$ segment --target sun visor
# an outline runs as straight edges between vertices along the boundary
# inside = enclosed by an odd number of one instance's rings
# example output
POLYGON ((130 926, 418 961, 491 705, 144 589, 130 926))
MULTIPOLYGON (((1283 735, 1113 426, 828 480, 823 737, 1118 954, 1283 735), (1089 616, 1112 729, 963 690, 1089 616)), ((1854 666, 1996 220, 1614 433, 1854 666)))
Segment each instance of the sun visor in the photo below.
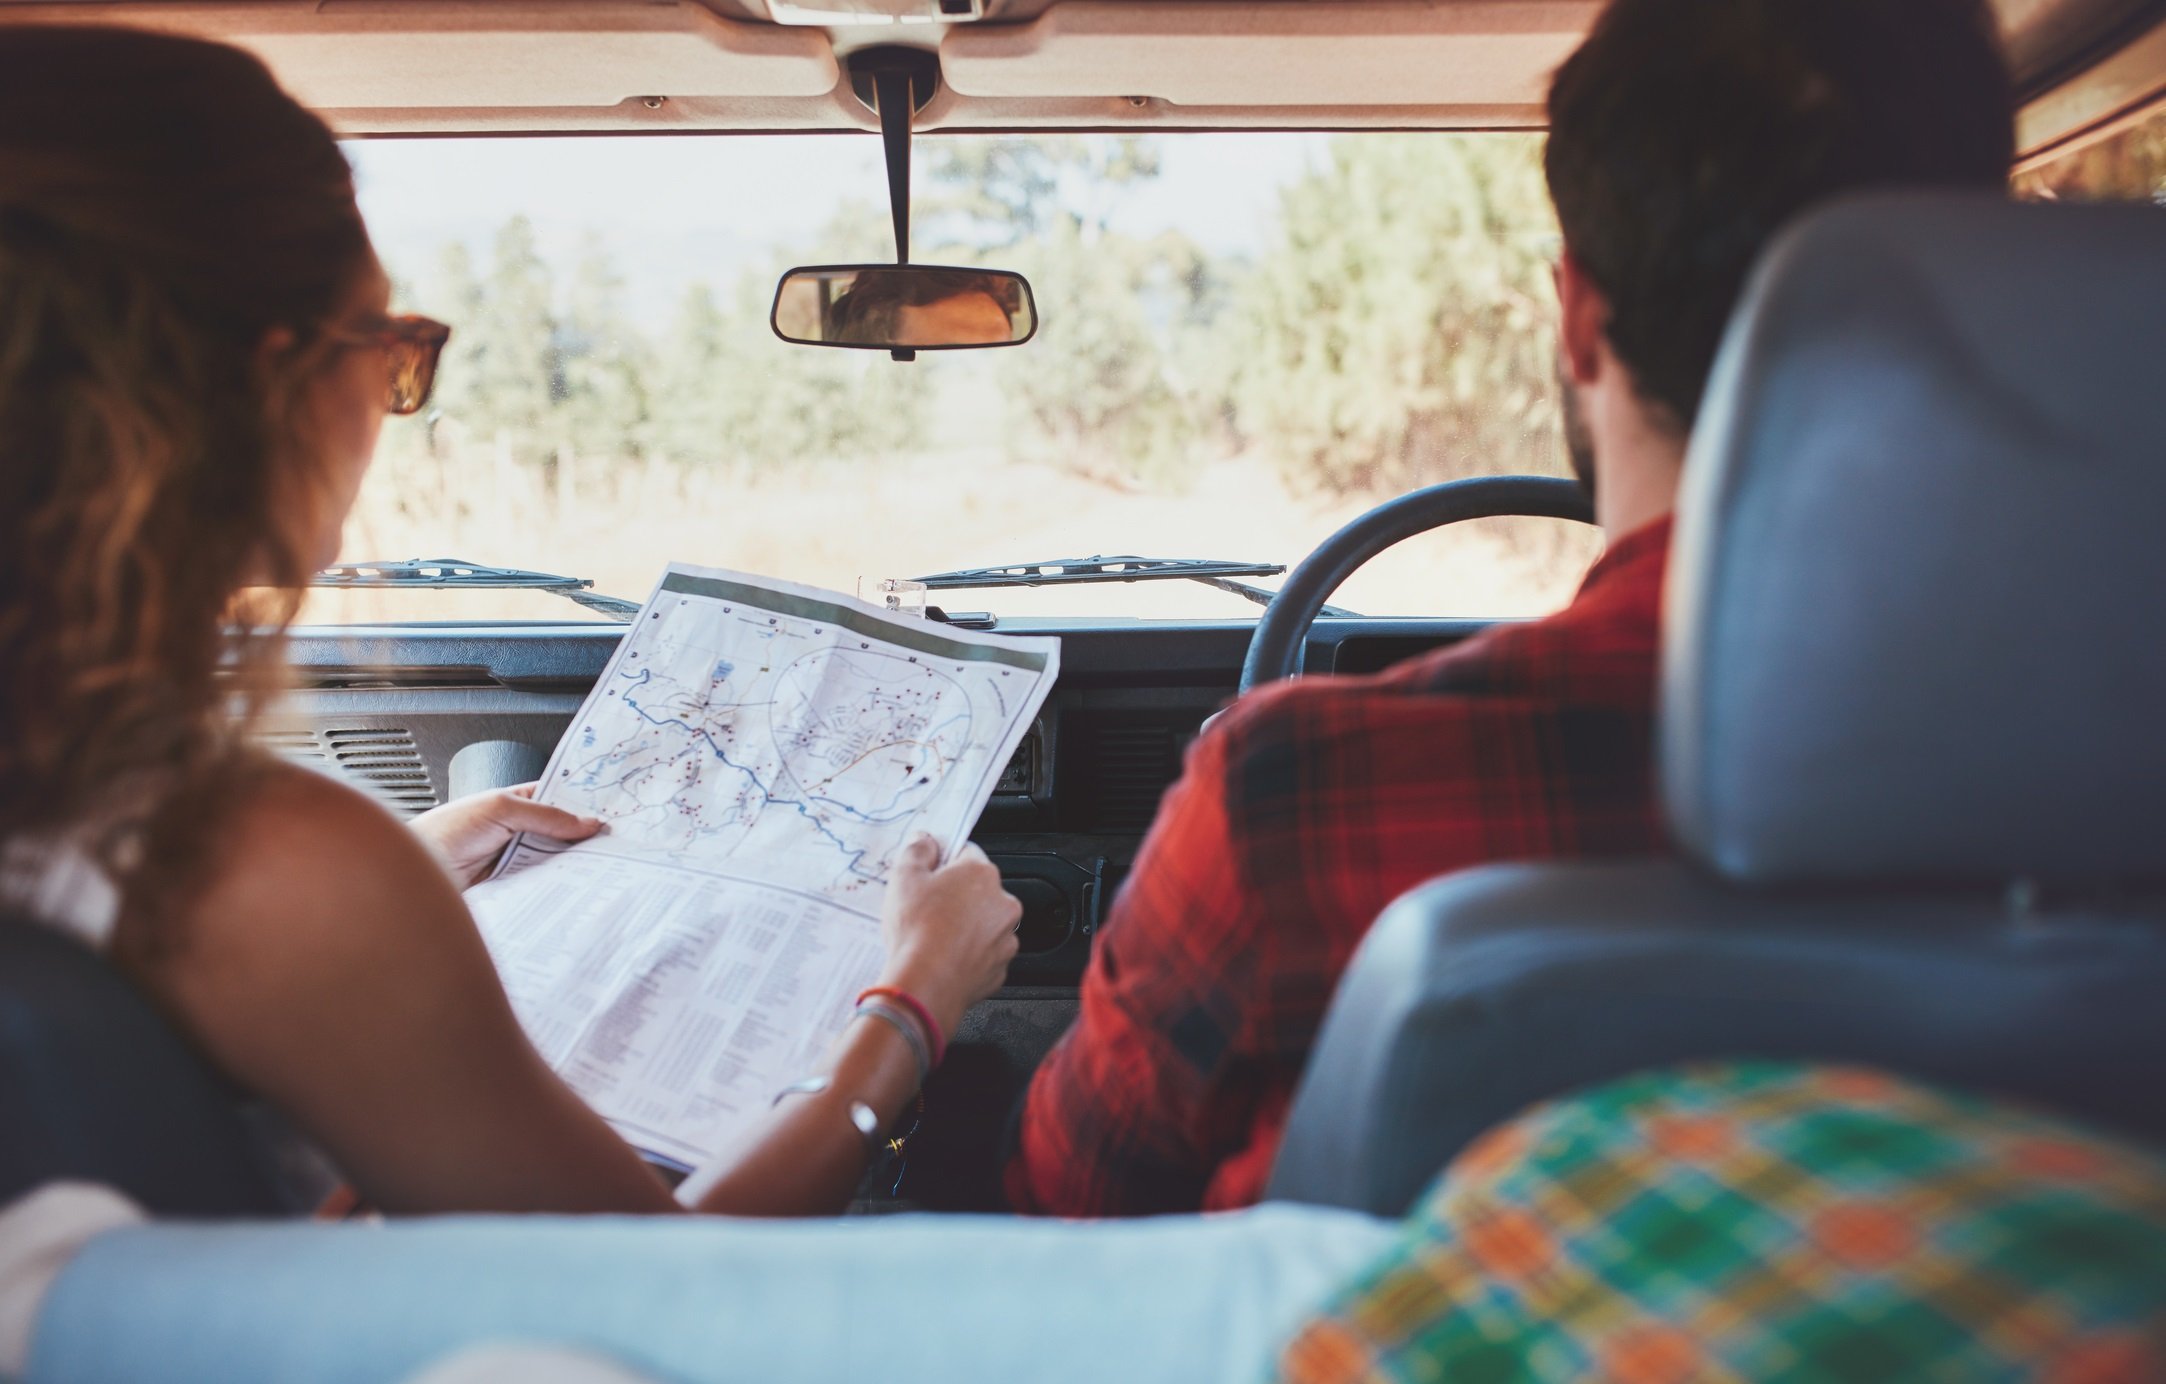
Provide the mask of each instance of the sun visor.
POLYGON ((653 97, 814 98, 832 93, 840 77, 830 41, 821 31, 733 22, 693 3, 490 0, 266 0, 240 4, 92 3, 9 5, 0 13, 7 21, 118 23, 223 40, 255 52, 299 99, 319 112, 608 108, 653 97))
POLYGON ((1062 0, 1028 24, 957 27, 940 47, 944 79, 963 97, 1119 97, 1202 107, 1523 107, 1538 119, 1550 75, 1581 39, 1600 5, 1582 0, 1463 0, 1459 3, 1302 3, 1225 5, 1209 3, 1133 4, 1062 0))

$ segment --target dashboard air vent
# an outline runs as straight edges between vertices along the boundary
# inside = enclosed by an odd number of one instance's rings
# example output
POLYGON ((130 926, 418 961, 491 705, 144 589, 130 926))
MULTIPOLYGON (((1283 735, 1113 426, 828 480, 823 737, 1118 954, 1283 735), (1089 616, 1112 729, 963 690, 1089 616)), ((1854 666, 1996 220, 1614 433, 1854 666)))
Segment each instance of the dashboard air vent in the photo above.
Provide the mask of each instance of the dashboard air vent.
POLYGON ((402 728, 335 727, 319 730, 275 730, 262 733, 262 743, 287 759, 318 770, 329 769, 398 810, 413 815, 438 805, 438 797, 428 778, 427 766, 410 732, 402 728))
POLYGON ((1075 829, 1112 833, 1141 833, 1154 818, 1164 792, 1180 774, 1183 750, 1195 734, 1199 714, 1177 713, 1101 714, 1079 719, 1082 733, 1066 737, 1076 755, 1075 772, 1066 782, 1084 786, 1073 802, 1075 829))
POLYGON ((259 732, 258 738, 264 746, 288 760, 319 769, 327 767, 331 761, 319 744, 315 732, 304 730, 270 730, 259 732))

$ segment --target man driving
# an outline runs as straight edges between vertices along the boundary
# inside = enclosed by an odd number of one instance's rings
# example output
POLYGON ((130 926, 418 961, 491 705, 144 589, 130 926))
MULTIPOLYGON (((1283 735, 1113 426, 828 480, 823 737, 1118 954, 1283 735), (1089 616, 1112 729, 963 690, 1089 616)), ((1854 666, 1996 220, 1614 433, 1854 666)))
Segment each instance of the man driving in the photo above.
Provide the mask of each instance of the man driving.
POLYGON ((1609 546, 1564 612, 1531 624, 1505 626, 1377 676, 1282 683, 1241 701, 1197 739, 1097 940, 1076 1023, 1035 1075, 1020 1116, 1005 1187, 1017 1210, 1073 1216, 1143 1214, 1250 1204, 1263 1192, 1293 1091, 1341 972, 1370 924, 1393 898, 1432 876, 1494 861, 1648 855, 1665 848, 1654 788, 1652 738, 1660 607, 1672 507, 1696 410, 1724 327, 1757 254, 1799 211, 1841 193, 1887 185, 2005 188, 2014 149, 2011 88, 1984 0, 1614 0, 1552 82, 1545 172, 1564 238, 1557 279, 1563 405, 1574 470, 1590 489, 1609 546))

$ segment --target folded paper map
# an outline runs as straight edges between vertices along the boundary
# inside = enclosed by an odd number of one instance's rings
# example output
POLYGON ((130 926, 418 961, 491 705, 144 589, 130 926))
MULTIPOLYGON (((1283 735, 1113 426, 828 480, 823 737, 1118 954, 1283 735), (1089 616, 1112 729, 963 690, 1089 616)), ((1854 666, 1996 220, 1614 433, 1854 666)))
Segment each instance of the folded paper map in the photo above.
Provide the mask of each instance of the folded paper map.
POLYGON ((1057 677, 1059 641, 975 634, 888 612, 845 596, 735 572, 670 565, 549 762, 536 798, 606 822, 602 835, 572 846, 528 837, 514 842, 493 876, 466 894, 522 1023, 546 1060, 636 1147, 689 1171, 717 1162, 764 1116, 777 1089, 814 1071, 882 962, 879 919, 891 862, 906 840, 929 833, 950 853, 963 844, 1057 677))

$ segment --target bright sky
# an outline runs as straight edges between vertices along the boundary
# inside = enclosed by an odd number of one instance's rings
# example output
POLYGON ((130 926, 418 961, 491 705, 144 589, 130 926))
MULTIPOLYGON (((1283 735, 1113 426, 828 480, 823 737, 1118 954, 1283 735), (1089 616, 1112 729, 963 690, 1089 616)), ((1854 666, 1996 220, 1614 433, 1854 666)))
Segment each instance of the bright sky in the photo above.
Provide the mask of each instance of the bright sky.
MULTIPOLYGON (((730 282, 744 262, 811 236, 844 200, 883 202, 886 194, 877 136, 837 135, 547 137, 350 141, 362 204, 381 252, 396 274, 427 273, 445 243, 457 238, 481 253, 501 224, 520 211, 532 218, 545 256, 567 268, 586 234, 598 233, 616 248, 633 313, 652 320, 666 316, 690 281, 730 282)), ((1162 177, 1130 188, 1112 214, 1115 226, 1141 235, 1176 227, 1212 251, 1245 252, 1257 249, 1275 213, 1278 189, 1324 155, 1327 135, 1234 133, 1164 136, 1162 177)))

